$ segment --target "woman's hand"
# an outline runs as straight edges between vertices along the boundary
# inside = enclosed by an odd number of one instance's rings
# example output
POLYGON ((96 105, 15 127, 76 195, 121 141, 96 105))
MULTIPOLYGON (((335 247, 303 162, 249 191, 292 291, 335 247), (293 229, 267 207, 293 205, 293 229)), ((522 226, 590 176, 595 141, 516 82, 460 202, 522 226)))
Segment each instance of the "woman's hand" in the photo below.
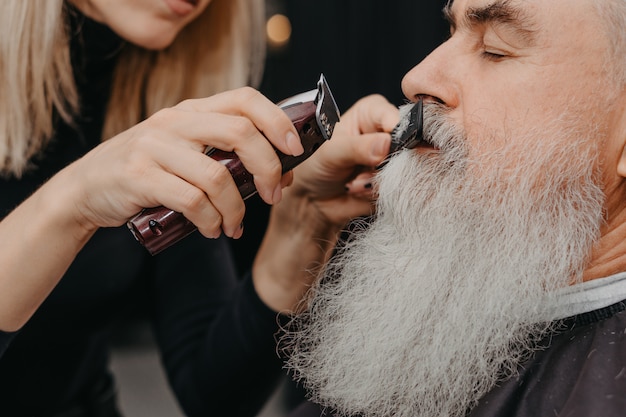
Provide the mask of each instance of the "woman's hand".
POLYGON ((294 181, 291 187, 285 190, 290 196, 306 199, 315 206, 323 220, 338 227, 343 227, 350 219, 371 213, 373 193, 371 186, 371 179, 375 169, 387 156, 390 143, 390 133, 399 121, 399 110, 380 95, 372 95, 359 100, 341 117, 341 121, 337 124, 331 140, 326 143, 310 158, 294 170, 294 181))
POLYGON ((187 100, 171 108, 161 110, 143 122, 103 143, 68 168, 72 184, 77 192, 75 200, 77 217, 88 227, 118 226, 145 207, 164 206, 181 213, 207 237, 218 237, 222 230, 226 235, 237 238, 241 235, 240 225, 246 208, 227 167, 202 153, 209 146, 236 153, 253 177, 260 197, 270 205, 281 200, 281 188, 292 180, 290 175, 282 179, 280 162, 271 144, 286 154, 298 155, 303 151, 297 132, 284 112, 255 90, 247 87, 206 98, 187 100))
POLYGON ((19 329, 30 317, 58 282, 81 249, 99 227, 118 226, 145 207, 164 206, 184 214, 207 237, 217 237, 222 231, 229 236, 238 237, 243 233, 240 226, 244 213, 244 202, 227 168, 203 153, 207 146, 236 152, 246 168, 253 176, 259 194, 268 203, 277 203, 281 198, 281 187, 292 181, 290 174, 281 177, 281 165, 272 145, 284 153, 298 155, 303 151, 296 131, 286 113, 252 88, 243 88, 203 99, 187 100, 171 108, 160 111, 143 122, 105 142, 58 173, 0 222, 0 330, 11 331, 19 329))
POLYGON ((341 122, 336 125, 332 138, 321 146, 319 150, 294 170, 294 183, 285 189, 282 201, 272 208, 269 225, 253 266, 254 285, 261 299, 275 311, 292 312, 297 310, 299 302, 333 249, 340 231, 351 218, 372 213, 373 191, 369 186, 375 168, 386 158, 390 144, 390 133, 398 122, 400 111, 381 96, 373 95, 360 100, 341 117, 341 122))

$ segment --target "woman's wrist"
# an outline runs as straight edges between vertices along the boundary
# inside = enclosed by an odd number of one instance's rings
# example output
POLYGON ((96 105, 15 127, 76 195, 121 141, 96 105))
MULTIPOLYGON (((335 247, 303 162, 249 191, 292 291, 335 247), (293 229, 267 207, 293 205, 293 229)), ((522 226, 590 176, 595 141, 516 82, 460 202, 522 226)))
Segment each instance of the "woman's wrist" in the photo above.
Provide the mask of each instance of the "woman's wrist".
POLYGON ((252 271, 255 288, 259 296, 269 307, 278 312, 290 313, 298 310, 299 305, 307 290, 315 280, 320 270, 335 246, 340 228, 328 222, 312 202, 305 197, 286 192, 279 204, 272 208, 267 230, 254 262, 252 271))
POLYGON ((58 173, 38 190, 39 198, 38 204, 48 212, 48 216, 54 220, 54 228, 74 241, 81 246, 89 239, 98 228, 98 226, 88 220, 84 214, 83 206, 85 202, 85 197, 80 188, 79 183, 73 177, 78 175, 72 171, 73 164, 58 173))

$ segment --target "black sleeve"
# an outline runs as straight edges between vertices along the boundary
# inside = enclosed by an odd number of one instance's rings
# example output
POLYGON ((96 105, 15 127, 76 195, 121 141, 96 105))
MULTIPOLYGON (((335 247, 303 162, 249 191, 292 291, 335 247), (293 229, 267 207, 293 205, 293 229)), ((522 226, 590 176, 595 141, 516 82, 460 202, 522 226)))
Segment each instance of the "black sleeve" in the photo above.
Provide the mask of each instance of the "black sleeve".
POLYGON ((17 332, 6 332, 0 331, 0 358, 1 358, 11 342, 17 332))
POLYGON ((276 352, 276 336, 281 318, 261 301, 255 292, 250 275, 241 280, 237 279, 228 243, 225 239, 211 240, 203 238, 199 233, 195 233, 155 257, 154 310, 156 337, 162 351, 162 358, 171 385, 185 413, 190 416, 255 416, 276 386, 282 374, 282 363, 276 352))

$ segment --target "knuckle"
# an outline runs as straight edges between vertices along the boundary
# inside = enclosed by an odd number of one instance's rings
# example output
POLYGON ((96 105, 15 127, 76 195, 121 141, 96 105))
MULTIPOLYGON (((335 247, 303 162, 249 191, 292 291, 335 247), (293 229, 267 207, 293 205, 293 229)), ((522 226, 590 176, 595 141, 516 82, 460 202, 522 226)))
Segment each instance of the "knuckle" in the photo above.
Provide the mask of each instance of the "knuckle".
POLYGON ((273 190, 275 186, 281 182, 282 174, 282 166, 278 158, 272 158, 272 159, 263 164, 263 169, 261 172, 260 168, 254 172, 250 171, 253 175, 255 184, 260 192, 263 189, 269 189, 273 190))
POLYGON ((268 164, 268 171, 269 171, 272 178, 273 179, 277 182, 279 181, 282 176, 282 165, 279 159, 277 158, 272 158, 270 162, 268 164))
POLYGON ((183 109, 191 107, 199 100, 197 99, 187 98, 180 101, 180 102, 173 107, 174 108, 178 109, 179 108, 183 109))
POLYGON ((245 204, 241 203, 242 204, 237 204, 237 206, 233 208, 231 212, 232 218, 234 223, 239 224, 241 223, 244 217, 245 213, 245 204))
POLYGON ((175 114, 178 114, 177 110, 170 108, 164 108, 159 110, 154 113, 147 119, 150 123, 159 125, 171 123, 175 118, 175 114))
POLYGON ((278 130, 282 130, 283 128, 287 128, 292 125, 292 123, 287 114, 284 111, 276 109, 279 111, 274 112, 271 117, 270 124, 269 122, 269 127, 278 130))
POLYGON ((248 101, 254 100, 260 97, 261 93, 257 90, 249 86, 245 86, 236 90, 239 99, 244 103, 248 101))
POLYGON ((153 161, 145 150, 149 144, 145 143, 148 139, 141 137, 125 150, 125 152, 120 163, 122 171, 124 171, 124 175, 130 178, 138 178, 142 179, 148 177, 149 172, 154 166, 153 161))
POLYGON ((381 106, 389 103, 387 99, 383 95, 376 93, 360 98, 354 105, 358 104, 360 106, 381 106))
POLYGON ((205 177, 208 184, 212 187, 221 188, 227 185, 231 181, 233 181, 229 170, 223 165, 219 163, 212 163, 206 165, 204 177, 205 177))
POLYGON ((138 151, 136 157, 131 157, 128 162, 123 165, 123 173, 124 177, 131 179, 144 179, 150 177, 151 163, 147 160, 142 160, 143 156, 138 151))
POLYGON ((197 225, 198 229, 204 236, 212 238, 217 238, 221 234, 222 218, 219 213, 214 213, 216 214, 203 218, 202 223, 203 224, 197 225))
POLYGON ((147 154, 146 150, 150 148, 155 142, 157 136, 152 135, 150 131, 142 131, 135 135, 134 136, 132 141, 130 141, 130 145, 129 154, 135 157, 143 159, 142 156, 147 154))
POLYGON ((282 171, 280 163, 277 163, 275 167, 272 168, 271 175, 269 178, 271 179, 271 183, 274 184, 272 188, 276 187, 277 185, 281 184, 282 176, 282 171))
POLYGON ((196 212, 199 210, 206 199, 205 193, 201 190, 197 188, 193 187, 187 187, 181 192, 180 197, 181 205, 185 211, 196 212))
POLYGON ((365 102, 369 101, 374 102, 387 102, 387 99, 382 95, 378 93, 374 93, 364 97, 359 101, 365 101, 365 102))
POLYGON ((245 117, 237 117, 233 122, 231 127, 235 138, 243 138, 247 139, 252 137, 258 132, 255 126, 252 121, 245 117))
POLYGON ((378 93, 375 93, 370 96, 370 99, 373 101, 387 102, 388 101, 383 95, 378 93))

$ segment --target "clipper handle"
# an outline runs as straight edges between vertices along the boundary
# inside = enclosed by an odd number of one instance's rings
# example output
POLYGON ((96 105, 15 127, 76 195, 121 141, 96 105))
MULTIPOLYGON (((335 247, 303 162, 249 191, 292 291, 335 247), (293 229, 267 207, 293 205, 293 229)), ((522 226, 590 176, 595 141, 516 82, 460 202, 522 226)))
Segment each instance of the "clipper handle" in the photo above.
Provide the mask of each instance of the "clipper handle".
MULTIPOLYGON (((162 206, 153 208, 147 208, 128 221, 127 225, 137 240, 153 255, 158 253, 177 242, 196 230, 196 226, 179 213, 162 206)), ((282 172, 286 173, 313 154, 325 140, 316 120, 316 104, 312 102, 305 102, 292 105, 283 109, 291 119, 300 137, 304 150, 304 154, 297 156, 286 155, 276 150, 282 165, 282 172)), ((257 192, 253 180, 253 176, 247 171, 238 157, 234 152, 227 152, 213 148, 206 153, 212 158, 223 164, 228 168, 238 187, 241 196, 245 200, 257 192)))

